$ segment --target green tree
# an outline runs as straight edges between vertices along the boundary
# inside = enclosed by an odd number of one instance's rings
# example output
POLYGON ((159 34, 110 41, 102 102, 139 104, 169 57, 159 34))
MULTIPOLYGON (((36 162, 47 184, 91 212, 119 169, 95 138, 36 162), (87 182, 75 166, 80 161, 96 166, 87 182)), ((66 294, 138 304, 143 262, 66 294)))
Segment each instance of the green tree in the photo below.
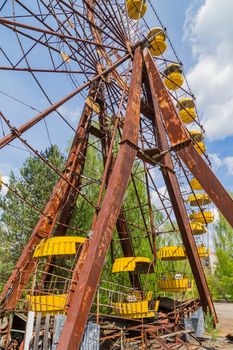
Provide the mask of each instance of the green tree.
POLYGON ((215 295, 227 299, 233 299, 233 230, 224 217, 220 213, 220 218, 218 222, 215 226, 214 242, 215 246, 215 250, 217 258, 217 264, 214 276, 214 291, 215 295))
MULTIPOLYGON (((0 273, 6 276, 11 270, 17 260, 35 225, 39 217, 40 213, 25 203, 12 192, 9 189, 6 195, 0 197, 0 207, 2 210, 1 219, 0 244, 0 273)), ((54 185, 58 179, 58 175, 36 156, 29 156, 25 161, 19 172, 19 177, 12 172, 10 174, 9 186, 22 196, 42 211, 52 191, 54 185)), ((62 171, 64 164, 64 158, 57 146, 53 145, 40 154, 57 168, 62 171)))

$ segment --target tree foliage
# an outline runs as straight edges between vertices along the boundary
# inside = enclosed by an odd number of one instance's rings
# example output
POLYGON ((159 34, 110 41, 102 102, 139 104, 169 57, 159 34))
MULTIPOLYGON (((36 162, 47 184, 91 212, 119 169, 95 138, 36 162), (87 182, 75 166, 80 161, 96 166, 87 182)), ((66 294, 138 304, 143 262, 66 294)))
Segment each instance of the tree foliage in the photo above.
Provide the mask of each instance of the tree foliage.
MULTIPOLYGON (((24 202, 12 191, 8 190, 6 195, 0 197, 1 217, 0 246, 0 273, 7 276, 18 259, 22 250, 30 235, 40 215, 40 213, 24 202)), ((9 182, 10 188, 14 189, 17 193, 42 211, 52 191, 54 185, 58 179, 58 175, 41 160, 36 156, 29 156, 25 161, 19 172, 18 176, 11 172, 9 182)), ((64 165, 64 158, 57 146, 52 146, 41 153, 44 158, 54 165, 57 169, 62 170, 64 165)))
POLYGON ((233 299, 233 230, 224 217, 220 213, 220 218, 218 222, 215 226, 214 242, 217 261, 216 269, 213 277, 213 281, 212 285, 215 296, 226 299, 233 299))

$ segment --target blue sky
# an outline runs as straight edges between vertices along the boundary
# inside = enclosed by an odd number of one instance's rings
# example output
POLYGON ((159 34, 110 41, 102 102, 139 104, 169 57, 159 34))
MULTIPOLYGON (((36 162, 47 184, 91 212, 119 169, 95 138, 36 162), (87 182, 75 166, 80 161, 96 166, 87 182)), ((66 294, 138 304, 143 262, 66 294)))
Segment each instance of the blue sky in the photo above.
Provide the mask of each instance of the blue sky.
POLYGON ((178 1, 168 0, 156 2, 159 15, 166 28, 180 59, 183 63, 185 72, 192 90, 197 98, 197 106, 202 123, 206 130, 206 136, 205 140, 207 148, 207 152, 211 160, 214 171, 227 189, 233 192, 233 114, 231 106, 233 106, 233 93, 232 89, 233 69, 232 59, 233 47, 232 39, 233 27, 231 16, 233 12, 233 2, 229 0, 222 2, 218 0, 180 0, 178 1))
MULTIPOLYGON (((197 106, 204 126, 206 130, 206 139, 207 151, 212 161, 214 170, 227 189, 233 191, 233 123, 232 119, 233 101, 233 92, 231 88, 233 76, 233 65, 231 61, 233 54, 233 45, 231 36, 233 29, 231 18, 233 11, 233 0, 224 0, 224 7, 219 0, 152 0, 158 13, 179 56, 184 65, 184 69, 193 90, 197 98, 197 106)), ((41 110, 47 107, 48 103, 37 88, 31 95, 32 78, 22 73, 16 73, 0 72, 0 79, 2 83, 2 90, 41 110)), ((31 118, 36 112, 11 100, 0 93, 0 101, 1 109, 16 126, 31 118)), ((58 143, 63 151, 67 147, 67 142, 72 136, 72 132, 54 113, 47 121, 52 142, 58 143)), ((27 154, 25 151, 16 151, 11 145, 1 151, 0 171, 4 176, 8 176, 10 169, 17 170, 27 154)), ((51 97, 54 102, 71 91, 71 85, 69 80, 60 76, 54 77, 46 75, 46 83, 51 97)), ((25 138, 39 150, 49 145, 44 124, 43 122, 36 126, 33 132, 25 133, 25 138)), ((62 113, 68 118, 70 123, 75 127, 79 116, 83 100, 78 97, 62 108, 62 113)), ((13 57, 16 53, 14 43, 1 27, 1 34, 0 45, 7 46, 13 57)), ((41 67, 46 57, 38 59, 37 53, 32 59, 41 67)), ((0 55, 0 65, 6 65, 4 58, 0 55)), ((153 26, 151 13, 147 13, 147 17, 153 26)), ((18 141, 14 141, 12 145, 23 147, 18 141)))

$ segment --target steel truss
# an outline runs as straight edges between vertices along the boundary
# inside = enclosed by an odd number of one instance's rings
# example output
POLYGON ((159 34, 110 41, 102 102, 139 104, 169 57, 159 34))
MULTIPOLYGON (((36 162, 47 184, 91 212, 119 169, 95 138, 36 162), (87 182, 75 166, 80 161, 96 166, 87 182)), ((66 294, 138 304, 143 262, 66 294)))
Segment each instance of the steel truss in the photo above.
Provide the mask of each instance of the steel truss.
MULTIPOLYGON (((17 139, 23 143, 38 156, 38 153, 21 135, 27 131, 68 101, 88 88, 87 97, 91 96, 100 105, 100 112, 97 119, 89 105, 85 103, 63 173, 59 172, 46 162, 60 176, 47 204, 1 294, 1 312, 14 310, 35 269, 33 257, 35 246, 44 238, 54 235, 65 235, 69 228, 76 201, 83 197, 94 210, 90 237, 83 246, 81 254, 73 271, 72 282, 69 287, 66 308, 67 316, 58 346, 58 350, 77 349, 80 345, 84 331, 98 286, 108 250, 111 244, 115 227, 116 227, 124 256, 135 256, 130 224, 124 206, 124 198, 130 180, 134 185, 139 207, 144 223, 151 253, 156 257, 155 237, 157 233, 153 220, 153 210, 150 200, 150 191, 156 180, 150 173, 150 167, 160 167, 169 197, 189 260, 204 310, 210 310, 216 324, 217 318, 191 229, 174 162, 174 155, 198 181, 233 228, 233 201, 217 179, 207 163, 195 148, 195 143, 177 114, 172 98, 164 85, 158 65, 154 60, 145 44, 145 40, 130 42, 129 33, 134 25, 126 22, 124 16, 113 16, 113 5, 101 3, 91 0, 83 0, 84 13, 70 1, 59 0, 58 10, 62 12, 62 20, 53 8, 54 2, 41 2, 49 15, 53 17, 58 27, 56 31, 47 21, 45 15, 38 15, 20 1, 14 2, 27 13, 43 25, 43 29, 4 18, 0 18, 0 24, 15 33, 33 41, 33 45, 41 45, 53 53, 57 53, 57 49, 52 40, 63 40, 70 52, 68 59, 78 65, 67 73, 71 75, 80 71, 87 80, 82 84, 76 85, 73 91, 55 103, 50 102, 50 106, 19 127, 13 127, 2 112, 2 117, 10 129, 9 134, 0 139, 0 149, 17 139), (87 151, 90 144, 90 136, 94 136, 99 142, 104 166, 97 203, 93 203, 82 190, 87 151), (145 173, 148 202, 149 224, 146 219, 135 184, 134 164, 136 160, 142 162, 145 173), (117 133, 121 136, 117 141, 119 148, 114 154, 117 133), (40 33, 40 37, 33 37, 32 32, 40 33), (109 124, 109 112, 114 116, 109 124), (93 124, 93 120, 98 120, 98 128, 93 124), (76 20, 76 26, 71 25, 71 20, 76 20), (79 26, 83 34, 83 38, 77 29, 79 26), (106 16, 110 16, 112 22, 107 20, 106 16), (75 40, 72 32, 73 28, 75 32, 75 40)), ((31 74, 41 71, 62 74, 68 70, 53 63, 53 67, 39 69, 28 66, 20 67, 16 64, 0 67, 1 70, 27 71, 31 74)), ((133 276, 129 274, 131 282, 141 291, 140 275, 133 276)), ((22 54, 26 64, 30 49, 22 54)), ((163 208, 169 217, 169 209, 163 208)))

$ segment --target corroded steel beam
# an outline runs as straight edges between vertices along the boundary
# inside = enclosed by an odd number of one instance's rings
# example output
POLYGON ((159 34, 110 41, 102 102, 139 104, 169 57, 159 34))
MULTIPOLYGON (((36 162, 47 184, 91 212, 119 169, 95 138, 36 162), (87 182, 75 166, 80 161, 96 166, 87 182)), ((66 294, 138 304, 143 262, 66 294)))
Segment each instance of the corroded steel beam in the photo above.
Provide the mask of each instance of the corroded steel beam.
POLYGON ((54 31, 43 29, 38 27, 30 26, 32 25, 27 25, 24 23, 17 22, 13 21, 3 18, 0 17, 0 24, 9 26, 7 27, 14 31, 16 26, 17 27, 18 27, 37 32, 38 33, 42 33, 47 34, 58 37, 58 38, 71 40, 75 42, 80 42, 92 45, 99 47, 107 48, 120 51, 124 51, 125 53, 125 49, 119 48, 101 43, 92 41, 84 38, 81 38, 69 35, 65 35, 65 34, 54 31), (8 27, 10 26, 13 28, 8 27))
MULTIPOLYGON (((217 324, 217 318, 203 269, 192 232, 190 225, 188 216, 178 181, 175 173, 171 154, 167 151, 162 160, 162 172, 165 183, 166 184, 177 222, 182 238, 192 270, 198 290, 201 300, 203 308, 205 312, 210 311, 213 317, 213 321, 217 324)), ((157 80, 161 79, 149 51, 144 51, 144 57, 149 79, 150 88, 155 112, 153 120, 159 148, 164 151, 169 148, 165 129, 166 128, 168 135, 174 138, 175 143, 187 141, 189 140, 187 133, 182 131, 182 125, 178 126, 176 133, 173 129, 173 117, 167 108, 169 107, 172 102, 169 96, 169 101, 162 98, 165 94, 166 90, 164 86, 159 100, 157 96, 158 83, 157 80), (164 109, 166 112, 166 116, 170 116, 171 123, 168 120, 164 127, 162 120, 164 109)))
POLYGON ((75 350, 79 348, 82 339, 83 333, 98 285, 108 249, 110 245, 114 228, 118 217, 133 165, 137 152, 138 137, 139 131, 141 85, 142 61, 140 49, 138 48, 135 53, 132 76, 126 113, 122 139, 119 152, 113 168, 103 202, 96 221, 86 258, 71 303, 57 349, 60 350, 75 350))
POLYGON ((21 294, 30 276, 34 269, 35 265, 33 261, 33 254, 35 246, 44 238, 50 236, 55 224, 60 210, 65 202, 71 186, 66 180, 73 181, 74 170, 76 170, 77 177, 81 175, 84 162, 80 162, 80 155, 85 154, 88 125, 92 110, 87 106, 85 106, 80 120, 78 128, 67 159, 64 172, 64 176, 59 179, 55 186, 48 202, 39 220, 32 233, 30 238, 12 272, 0 297, 1 308, 5 310, 11 310, 15 308, 17 301, 21 294))
POLYGON ((155 94, 162 113, 166 130, 172 146, 178 155, 193 175, 199 182, 223 215, 233 228, 233 200, 221 184, 210 168, 195 148, 193 143, 191 143, 190 138, 184 125, 178 115, 175 107, 167 90, 164 85, 160 75, 147 49, 145 49, 144 56, 150 66, 150 78, 154 81, 155 89, 155 94))
POLYGON ((53 112, 58 108, 75 96, 94 82, 99 79, 106 74, 110 72, 115 68, 121 64, 131 56, 127 53, 126 55, 122 57, 119 61, 115 62, 113 65, 106 69, 101 73, 95 76, 73 91, 69 94, 64 97, 60 100, 50 106, 43 111, 38 114, 27 122, 11 131, 13 131, 12 132, 1 139, 0 140, 0 149, 2 148, 12 141, 16 138, 17 138, 17 134, 21 134, 28 130, 33 126, 43 119, 48 115, 53 112))

